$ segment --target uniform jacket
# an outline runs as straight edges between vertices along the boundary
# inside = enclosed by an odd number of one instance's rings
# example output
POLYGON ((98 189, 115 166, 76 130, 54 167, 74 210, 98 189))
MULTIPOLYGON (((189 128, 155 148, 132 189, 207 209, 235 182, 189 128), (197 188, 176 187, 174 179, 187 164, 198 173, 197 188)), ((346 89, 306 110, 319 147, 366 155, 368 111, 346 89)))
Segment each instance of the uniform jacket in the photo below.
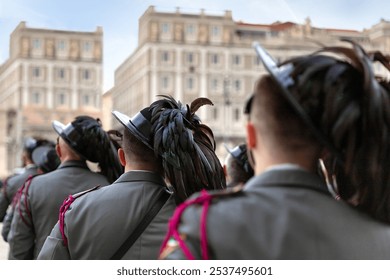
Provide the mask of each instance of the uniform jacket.
POLYGON ((46 238, 50 233, 58 218, 59 208, 68 195, 82 191, 98 185, 104 186, 110 184, 103 175, 90 171, 85 162, 81 161, 66 161, 59 166, 55 171, 32 178, 29 188, 22 193, 20 201, 16 206, 10 232, 8 236, 8 240, 10 247, 10 259, 29 259, 36 258, 46 238))
MULTIPOLYGON (((216 195, 208 211, 206 227, 209 257, 215 259, 347 259, 390 259, 390 225, 378 222, 341 201, 336 200, 328 194, 327 188, 319 177, 302 169, 276 169, 267 171, 262 174, 251 179, 242 191, 226 196, 216 195)), ((179 231, 192 254, 198 259, 201 255, 200 236, 199 232, 201 205, 194 205, 187 208, 182 216, 179 231)), ((182 250, 178 246, 177 242, 169 242, 174 245, 166 248, 161 256, 168 259, 180 259, 185 258, 182 250)))
MULTIPOLYGON (((166 186, 161 176, 155 173, 144 171, 131 171, 125 173, 111 185, 88 193, 76 199, 65 214, 65 224, 64 231, 69 245, 65 247, 60 230, 59 223, 57 223, 44 245, 38 259, 110 259, 132 232, 150 208, 152 203, 166 186)), ((168 220, 175 208, 174 198, 171 196, 149 225, 125 255, 122 259, 157 259, 160 247, 166 232, 168 220)))
POLYGON ((13 198, 19 189, 30 175, 34 175, 38 173, 38 168, 34 165, 29 165, 25 170, 23 173, 13 176, 8 179, 6 183, 1 190, 0 197, 0 222, 2 222, 6 214, 8 206, 12 203, 13 198))

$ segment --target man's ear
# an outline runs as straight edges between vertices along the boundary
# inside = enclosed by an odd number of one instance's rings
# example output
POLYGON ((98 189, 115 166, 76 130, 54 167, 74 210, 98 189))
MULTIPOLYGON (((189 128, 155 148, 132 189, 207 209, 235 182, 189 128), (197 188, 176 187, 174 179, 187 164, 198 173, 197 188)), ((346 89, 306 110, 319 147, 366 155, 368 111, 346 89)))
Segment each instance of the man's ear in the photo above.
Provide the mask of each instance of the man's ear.
POLYGON ((227 166, 225 165, 223 165, 223 170, 225 177, 229 176, 227 174, 227 166))
POLYGON ((253 124, 249 122, 246 125, 247 142, 248 148, 248 149, 252 149, 256 147, 257 144, 256 131, 253 124))
POLYGON ((125 154, 123 148, 119 148, 118 150, 118 154, 119 160, 122 166, 126 166, 126 161, 125 154))
POLYGON ((62 153, 61 148, 59 144, 58 143, 55 147, 56 152, 59 158, 61 159, 62 155, 62 153))

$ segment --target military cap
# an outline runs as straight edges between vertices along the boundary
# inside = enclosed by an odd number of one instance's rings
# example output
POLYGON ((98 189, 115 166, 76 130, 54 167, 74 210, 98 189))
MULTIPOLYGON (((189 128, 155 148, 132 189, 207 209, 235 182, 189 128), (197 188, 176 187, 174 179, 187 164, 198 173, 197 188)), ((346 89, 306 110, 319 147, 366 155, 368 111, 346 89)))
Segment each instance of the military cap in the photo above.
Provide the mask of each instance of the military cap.
POLYGON ((151 149, 153 149, 152 146, 151 131, 152 127, 151 120, 151 113, 148 106, 138 113, 131 118, 130 118, 124 114, 117 111, 113 111, 112 113, 117 120, 124 126, 139 140, 144 144, 151 149))
POLYGON ((33 151, 32 156, 33 162, 41 169, 42 169, 45 173, 50 172, 56 169, 60 163, 60 160, 53 146, 45 145, 37 148, 33 151))

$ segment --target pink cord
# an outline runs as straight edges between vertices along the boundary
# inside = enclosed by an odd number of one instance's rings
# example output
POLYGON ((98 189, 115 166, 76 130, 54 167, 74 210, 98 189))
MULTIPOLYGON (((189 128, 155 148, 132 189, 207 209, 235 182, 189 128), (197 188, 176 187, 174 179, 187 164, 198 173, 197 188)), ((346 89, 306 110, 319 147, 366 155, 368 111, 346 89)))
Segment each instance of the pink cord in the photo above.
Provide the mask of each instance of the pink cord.
POLYGON ((59 224, 60 230, 62 237, 63 241, 63 245, 66 246, 68 245, 68 240, 65 234, 64 230, 65 222, 64 224, 65 214, 66 212, 75 199, 72 195, 69 195, 68 197, 63 203, 60 208, 59 215, 59 224))
POLYGON ((185 209, 189 206, 193 204, 204 204, 202 211, 200 223, 200 233, 201 243, 202 259, 209 259, 206 228, 206 220, 209 207, 212 197, 212 196, 206 192, 208 191, 202 190, 200 196, 194 199, 185 201, 180 205, 178 206, 170 220, 168 232, 164 240, 161 248, 160 255, 166 247, 169 240, 172 237, 178 242, 179 246, 182 250, 187 259, 194 260, 195 258, 181 237, 178 231, 178 227, 180 222, 180 219, 185 209))

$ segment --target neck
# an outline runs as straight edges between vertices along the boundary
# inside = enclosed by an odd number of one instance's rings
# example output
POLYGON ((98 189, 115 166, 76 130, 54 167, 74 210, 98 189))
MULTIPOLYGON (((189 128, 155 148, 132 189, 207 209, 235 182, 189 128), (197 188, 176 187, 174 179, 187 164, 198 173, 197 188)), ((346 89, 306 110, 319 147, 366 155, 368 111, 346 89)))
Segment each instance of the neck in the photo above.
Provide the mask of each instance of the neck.
POLYGON ((147 171, 154 172, 159 174, 161 173, 159 169, 149 164, 141 162, 126 162, 125 171, 126 172, 137 170, 147 171))
MULTIPOLYGON (((313 154, 309 154, 302 152, 294 152, 290 153, 277 151, 270 153, 264 151, 256 156, 255 157, 255 174, 258 175, 262 173, 267 169, 271 167, 276 165, 287 164, 292 164, 297 165, 308 171, 316 173, 317 167, 317 158, 313 154)), ((272 151, 270 148, 268 151, 272 151)))

